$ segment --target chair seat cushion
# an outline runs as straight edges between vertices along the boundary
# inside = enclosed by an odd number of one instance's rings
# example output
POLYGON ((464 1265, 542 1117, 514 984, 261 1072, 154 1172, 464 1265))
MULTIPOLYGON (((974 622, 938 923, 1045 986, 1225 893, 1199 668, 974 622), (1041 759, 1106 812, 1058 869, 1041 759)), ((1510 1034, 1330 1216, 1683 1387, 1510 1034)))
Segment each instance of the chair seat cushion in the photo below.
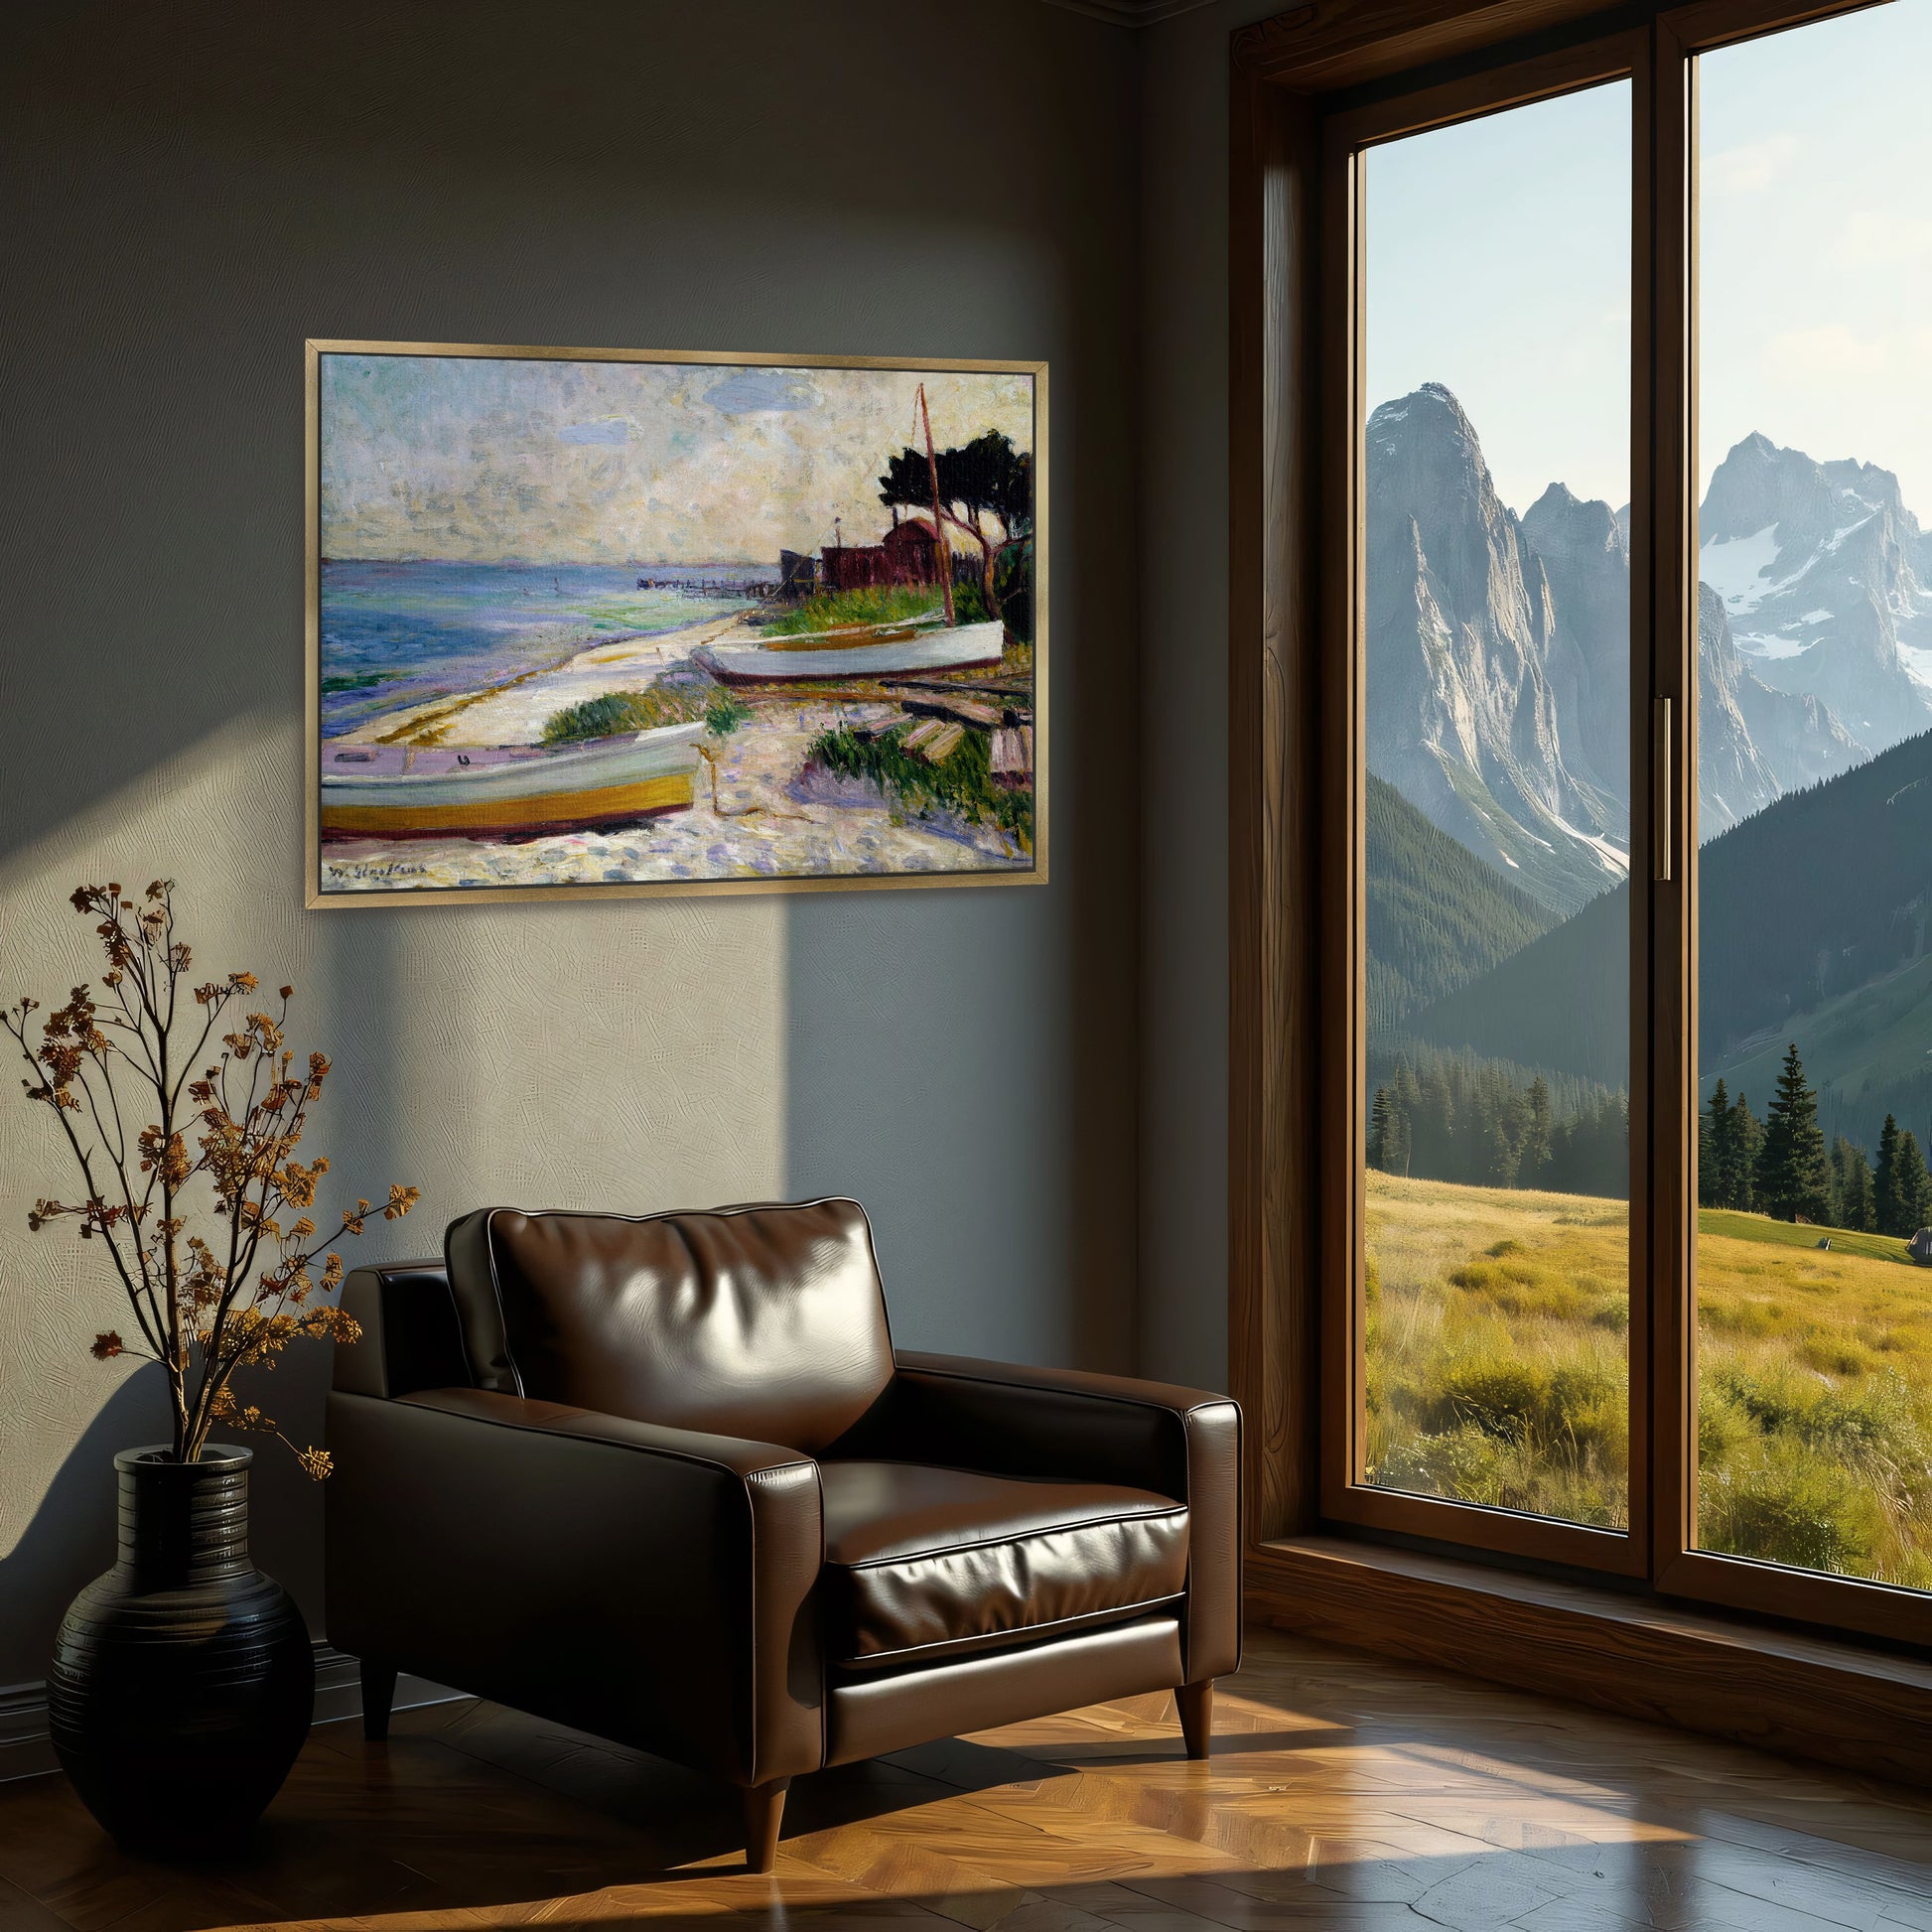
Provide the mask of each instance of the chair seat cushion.
POLYGON ((1046 1637, 1143 1613, 1183 1593, 1186 1578, 1189 1518, 1182 1502, 1151 1491, 1097 1483, 1016 1479, 912 1462, 852 1460, 821 1462, 826 1554, 826 1633, 829 1657, 848 1669, 897 1668, 1046 1637))

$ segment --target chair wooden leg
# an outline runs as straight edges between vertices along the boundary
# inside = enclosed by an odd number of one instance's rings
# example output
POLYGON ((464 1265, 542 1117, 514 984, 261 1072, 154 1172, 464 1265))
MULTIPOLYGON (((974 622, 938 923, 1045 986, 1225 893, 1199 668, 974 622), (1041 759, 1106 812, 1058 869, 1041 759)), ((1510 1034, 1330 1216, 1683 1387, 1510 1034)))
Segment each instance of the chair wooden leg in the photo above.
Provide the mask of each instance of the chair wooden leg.
POLYGON ((743 1788, 742 1793, 746 1833, 748 1869, 767 1874, 773 1870, 789 1778, 781 1778, 759 1785, 743 1788))
POLYGON ((398 1671, 384 1661, 364 1657, 359 1662, 364 1737, 369 1742, 386 1742, 398 1671))
POLYGON ((1210 1754, 1212 1726, 1213 1680, 1180 1686, 1175 1693, 1179 1718, 1188 1757, 1205 1760, 1210 1754))

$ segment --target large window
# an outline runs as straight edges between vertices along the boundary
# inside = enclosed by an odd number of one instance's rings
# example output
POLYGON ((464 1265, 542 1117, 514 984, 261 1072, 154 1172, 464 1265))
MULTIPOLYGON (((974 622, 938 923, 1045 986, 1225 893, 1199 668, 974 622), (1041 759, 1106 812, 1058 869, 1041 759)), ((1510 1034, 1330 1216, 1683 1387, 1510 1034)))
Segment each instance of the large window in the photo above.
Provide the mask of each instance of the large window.
POLYGON ((1932 126, 1917 99, 1932 63, 1932 0, 1900 0, 1786 27, 1774 7, 1703 0, 1643 27, 1343 107, 1326 120, 1323 489, 1331 743, 1352 749, 1331 858, 1347 867, 1353 918, 1328 975, 1346 1021, 1325 1146, 1350 1237, 1330 1252, 1321 1496, 1330 1518, 1643 1577, 1670 1590, 1903 1635, 1932 1626, 1932 548, 1914 506, 1932 515, 1932 126))
POLYGON ((1370 1484, 1618 1530, 1628 1525, 1629 1089, 1628 894, 1632 779, 1629 563, 1631 87, 1619 81, 1374 146, 1361 158, 1365 423, 1361 426, 1366 1035, 1364 1479, 1370 1484), (1587 953, 1549 962, 1563 927, 1587 953))

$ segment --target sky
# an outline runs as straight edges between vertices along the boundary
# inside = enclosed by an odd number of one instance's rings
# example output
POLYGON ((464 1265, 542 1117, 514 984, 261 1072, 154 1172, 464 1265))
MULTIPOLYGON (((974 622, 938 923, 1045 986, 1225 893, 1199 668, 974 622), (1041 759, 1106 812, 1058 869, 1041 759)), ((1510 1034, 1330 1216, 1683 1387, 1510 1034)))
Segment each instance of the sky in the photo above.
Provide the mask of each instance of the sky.
POLYGON ((1891 0, 1889 5, 1712 53, 1702 61, 1704 320, 1700 345, 1700 454, 1705 479, 1726 450, 1754 429, 1822 460, 1855 456, 1899 474, 1907 506, 1932 525, 1932 126, 1926 89, 1932 70, 1932 0, 1891 0))
MULTIPOLYGON (((1822 460, 1854 456, 1898 473, 1907 504, 1932 525, 1932 125, 1924 94, 1932 64, 1932 0, 1890 0, 1887 5, 1711 53, 1700 60, 1702 262, 1700 485, 1733 443, 1755 430, 1822 460)), ((1628 497, 1629 85, 1617 82, 1377 147, 1368 160, 1368 401, 1371 406, 1433 378, 1454 389, 1475 424, 1504 501, 1523 511, 1553 479, 1616 504, 1628 497)))
POLYGON ((915 440, 915 389, 925 382, 935 440, 941 449, 995 428, 1033 449, 1033 382, 1029 375, 337 353, 322 357, 322 552, 332 558, 638 562, 775 561, 780 547, 808 551, 833 541, 836 516, 845 542, 876 543, 892 513, 878 502, 878 479, 888 458, 915 440))
POLYGON ((1379 146, 1367 161, 1367 401, 1370 408, 1434 379, 1450 387, 1471 419, 1504 502, 1524 512, 1554 479, 1581 494, 1622 504, 1629 495, 1630 87, 1620 81, 1379 146))

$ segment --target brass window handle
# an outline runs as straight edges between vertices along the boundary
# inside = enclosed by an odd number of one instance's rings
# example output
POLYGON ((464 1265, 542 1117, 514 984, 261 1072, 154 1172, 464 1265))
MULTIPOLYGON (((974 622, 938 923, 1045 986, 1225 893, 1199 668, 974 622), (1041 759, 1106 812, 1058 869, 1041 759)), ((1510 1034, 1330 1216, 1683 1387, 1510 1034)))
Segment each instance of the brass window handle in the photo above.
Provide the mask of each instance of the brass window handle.
POLYGON ((1652 784, 1653 880, 1667 884, 1672 878, 1672 806, 1673 784, 1672 761, 1673 739, 1672 700, 1668 697, 1654 697, 1652 708, 1652 784))

